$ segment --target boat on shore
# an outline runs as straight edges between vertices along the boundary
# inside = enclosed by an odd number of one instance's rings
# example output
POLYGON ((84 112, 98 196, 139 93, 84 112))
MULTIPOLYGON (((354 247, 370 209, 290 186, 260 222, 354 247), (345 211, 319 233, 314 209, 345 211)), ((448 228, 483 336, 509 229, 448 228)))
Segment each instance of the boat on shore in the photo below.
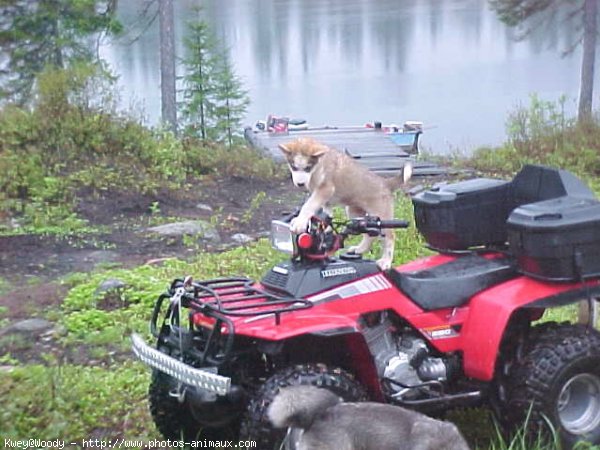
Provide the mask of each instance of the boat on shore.
POLYGON ((266 153, 277 160, 284 160, 277 146, 297 138, 310 137, 347 154, 371 170, 381 174, 393 174, 399 171, 408 160, 414 165, 414 175, 434 175, 447 174, 448 170, 433 163, 422 161, 418 158, 419 150, 419 138, 423 132, 423 123, 416 121, 405 121, 401 127, 395 124, 385 125, 378 121, 359 126, 334 126, 330 125, 312 126, 302 119, 294 119, 269 115, 266 120, 258 120, 254 126, 247 126, 244 132, 245 138, 250 145, 266 153))

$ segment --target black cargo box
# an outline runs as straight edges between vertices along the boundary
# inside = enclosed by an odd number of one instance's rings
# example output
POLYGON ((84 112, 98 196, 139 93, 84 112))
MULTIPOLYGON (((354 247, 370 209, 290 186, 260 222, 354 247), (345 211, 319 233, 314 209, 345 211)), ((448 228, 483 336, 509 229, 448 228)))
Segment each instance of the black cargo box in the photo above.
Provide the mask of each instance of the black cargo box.
POLYGON ((563 281, 576 281, 582 277, 600 276, 600 202, 592 198, 568 196, 519 206, 510 214, 507 223, 509 246, 511 252, 517 259, 520 271, 525 274, 546 280, 563 281))
POLYGON ((418 194, 413 197, 413 202, 416 224, 419 230, 430 245, 435 248, 453 250, 496 243, 504 243, 506 239, 506 220, 512 208, 510 195, 511 183, 507 181, 482 178, 470 180, 441 186, 418 194))
POLYGON ((594 199, 594 194, 582 181, 567 171, 538 165, 525 165, 511 182, 482 178, 446 185, 413 196, 413 203, 417 227, 431 246, 438 249, 451 250, 460 250, 476 246, 505 243, 507 239, 506 220, 513 209, 521 205, 566 196, 594 199))
POLYGON ((520 172, 516 174, 512 182, 512 190, 511 195, 513 208, 526 204, 561 197, 566 195, 594 199, 595 195, 581 180, 566 170, 559 169, 537 165, 525 165, 520 172))

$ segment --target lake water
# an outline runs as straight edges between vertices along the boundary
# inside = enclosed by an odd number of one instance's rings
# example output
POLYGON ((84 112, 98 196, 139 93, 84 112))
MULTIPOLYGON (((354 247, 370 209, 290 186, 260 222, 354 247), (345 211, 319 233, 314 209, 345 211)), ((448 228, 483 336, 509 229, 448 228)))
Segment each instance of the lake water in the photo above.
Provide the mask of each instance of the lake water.
MULTIPOLYGON (((357 125, 376 120, 400 124, 407 120, 423 120, 426 129, 422 143, 431 151, 445 153, 455 150, 467 151, 477 146, 500 143, 504 140, 506 114, 519 103, 528 104, 531 92, 551 101, 566 94, 568 110, 575 111, 579 82, 580 50, 565 58, 560 57, 574 31, 551 22, 525 41, 514 42, 512 31, 499 22, 484 0, 206 0, 175 0, 177 48, 181 56, 186 21, 195 18, 194 6, 203 4, 203 15, 228 47, 235 68, 252 100, 245 123, 251 124, 271 113, 304 118, 314 125, 357 125)), ((148 123, 156 124, 160 116, 159 42, 157 21, 144 30, 147 21, 139 18, 147 0, 119 1, 119 17, 133 31, 119 41, 104 45, 100 52, 120 76, 123 104, 142 110, 148 123)))

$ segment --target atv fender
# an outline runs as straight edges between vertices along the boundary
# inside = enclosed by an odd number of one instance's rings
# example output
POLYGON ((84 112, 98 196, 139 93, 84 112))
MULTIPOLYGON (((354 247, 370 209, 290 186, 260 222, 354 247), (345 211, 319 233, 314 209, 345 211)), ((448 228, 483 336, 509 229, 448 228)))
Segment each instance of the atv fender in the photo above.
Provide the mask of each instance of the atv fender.
POLYGON ((259 349, 273 356, 279 355, 284 357, 290 365, 321 363, 334 367, 339 367, 354 375, 357 381, 367 390, 370 399, 383 401, 383 396, 375 364, 363 334, 354 328, 346 327, 344 328, 333 328, 297 336, 281 341, 267 341, 260 344, 259 349))
POLYGON ((567 305, 588 297, 600 295, 600 284, 599 280, 588 282, 585 286, 580 283, 556 284, 550 284, 522 276, 486 290, 478 294, 471 299, 468 316, 464 323, 461 335, 464 361, 464 369, 466 376, 485 381, 492 380, 501 342, 508 323, 512 315, 518 310, 523 308, 543 310, 547 308, 567 305))

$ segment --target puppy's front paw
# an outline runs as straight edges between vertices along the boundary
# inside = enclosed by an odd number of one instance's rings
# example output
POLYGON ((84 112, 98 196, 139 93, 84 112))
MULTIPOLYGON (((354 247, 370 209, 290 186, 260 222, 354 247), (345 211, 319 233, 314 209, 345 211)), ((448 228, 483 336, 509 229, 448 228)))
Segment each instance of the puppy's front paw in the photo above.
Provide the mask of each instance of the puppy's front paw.
POLYGON ((387 258, 382 258, 377 261, 377 263, 378 267, 382 270, 389 270, 391 267, 391 259, 387 258))
POLYGON ((352 246, 347 249, 347 253, 354 254, 361 254, 363 253, 360 245, 354 245, 356 246, 352 246))
POLYGON ((293 233, 297 234, 302 233, 307 231, 308 225, 308 220, 305 219, 301 217, 297 217, 293 219, 292 220, 290 224, 290 229, 293 233))

